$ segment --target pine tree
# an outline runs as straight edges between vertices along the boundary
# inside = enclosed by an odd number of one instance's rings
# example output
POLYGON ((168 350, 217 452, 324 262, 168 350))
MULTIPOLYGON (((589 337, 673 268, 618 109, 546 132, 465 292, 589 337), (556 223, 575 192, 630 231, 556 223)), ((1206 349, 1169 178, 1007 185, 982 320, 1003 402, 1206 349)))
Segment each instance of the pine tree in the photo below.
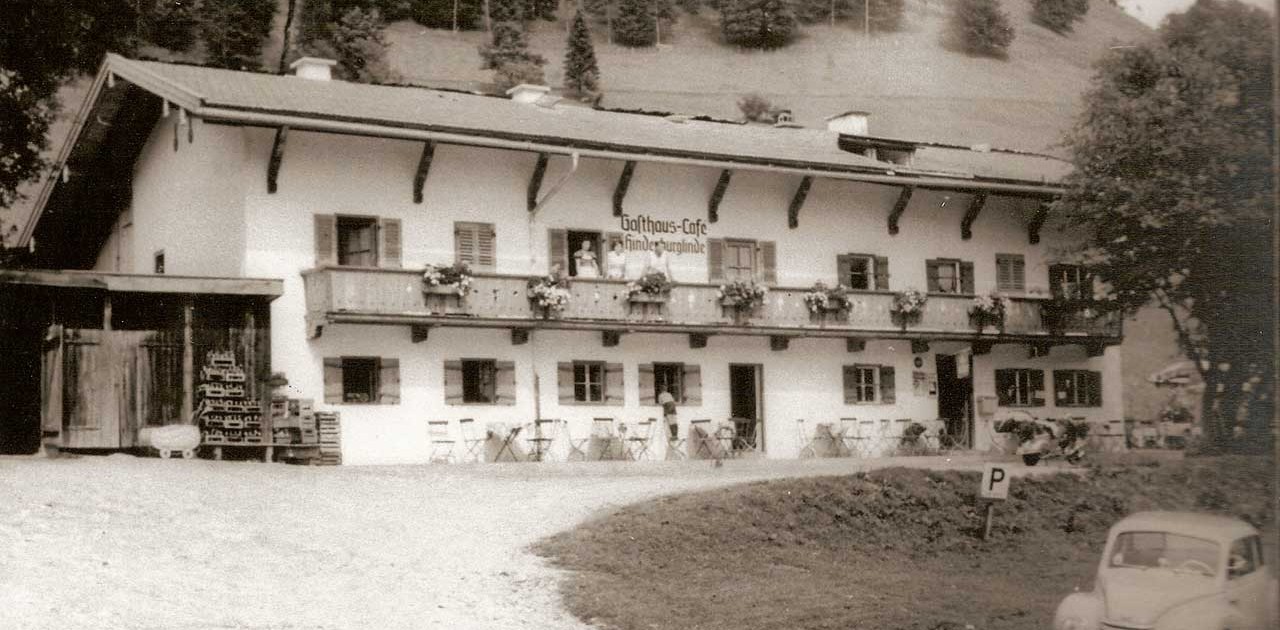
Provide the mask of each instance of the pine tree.
POLYGON ((779 48, 789 43, 796 29, 796 17, 787 0, 721 0, 721 27, 724 38, 730 43, 749 48, 779 48))
POLYGON ((524 18, 528 20, 541 19, 547 21, 554 21, 556 18, 556 12, 558 8, 558 0, 524 0, 524 18))
POLYGON ((582 100, 589 101, 599 96, 599 71, 590 32, 583 12, 579 10, 575 15, 569 36, 564 64, 565 74, 564 86, 565 90, 575 94, 582 100))
POLYGON ((264 41, 269 34, 276 7, 275 0, 202 0, 197 11, 198 31, 206 46, 206 63, 211 66, 241 70, 256 70, 261 68, 261 54, 264 41))
POLYGON ((384 23, 378 10, 365 10, 353 6, 334 27, 330 40, 338 63, 338 75, 342 78, 360 83, 389 82, 395 79, 386 58, 387 43, 383 33, 384 23))
POLYGON ((1003 58, 1007 56, 1007 49, 1016 35, 1006 13, 1001 9, 998 0, 958 0, 949 19, 948 29, 954 44, 960 47, 963 51, 971 54, 1003 58))
POLYGON ((654 10, 656 6, 655 0, 619 0, 615 10, 615 15, 612 20, 612 29, 614 41, 625 46, 636 47, 653 46, 657 40, 657 24, 654 10))

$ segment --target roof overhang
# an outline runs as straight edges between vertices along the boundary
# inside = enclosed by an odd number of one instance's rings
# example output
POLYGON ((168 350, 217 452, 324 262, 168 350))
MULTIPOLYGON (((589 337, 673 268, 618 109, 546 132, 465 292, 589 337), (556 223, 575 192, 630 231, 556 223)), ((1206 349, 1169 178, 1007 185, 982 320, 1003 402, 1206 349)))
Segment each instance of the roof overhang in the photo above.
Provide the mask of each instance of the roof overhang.
POLYGON ((283 294, 283 281, 278 279, 200 277, 154 274, 130 274, 69 270, 14 270, 0 269, 0 285, 20 285, 58 288, 100 290, 115 293, 149 293, 264 297, 269 301, 283 294))

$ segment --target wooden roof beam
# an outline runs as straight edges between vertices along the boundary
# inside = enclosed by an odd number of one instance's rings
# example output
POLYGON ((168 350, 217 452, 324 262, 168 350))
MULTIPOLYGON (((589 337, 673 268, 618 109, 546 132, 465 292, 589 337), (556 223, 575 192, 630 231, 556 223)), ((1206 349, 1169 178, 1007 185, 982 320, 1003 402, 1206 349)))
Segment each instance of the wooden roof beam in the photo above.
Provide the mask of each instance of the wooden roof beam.
POLYGON ((434 140, 428 140, 424 144, 421 156, 417 168, 413 183, 413 200, 415 204, 421 204, 423 201, 423 190, 433 159, 436 144, 434 140))
POLYGON ((788 210, 788 224, 789 228, 794 229, 798 227, 798 218, 799 212, 805 202, 813 181, 813 176, 804 176, 797 188, 790 203, 788 210))
POLYGON ((527 194, 527 209, 530 213, 534 212, 538 205, 538 197, 543 179, 546 171, 549 159, 549 154, 544 152, 540 152, 528 185, 527 194))
POLYGON ((961 227, 961 235, 963 240, 968 240, 972 238, 972 225, 978 217, 986 202, 987 196, 986 191, 978 191, 973 196, 962 220, 961 227))
POLYGON ((287 125, 278 127, 274 139, 268 167, 267 180, 268 194, 274 194, 277 190, 278 186, 277 184, 278 176, 281 164, 289 127, 287 125))
POLYGON ((612 201, 613 205, 613 216, 620 217, 623 213, 623 206, 626 195, 637 164, 636 161, 626 161, 615 188, 612 201))
POLYGON ((895 236, 899 231, 899 221, 906 209, 912 196, 914 190, 914 186, 903 186, 897 200, 888 218, 888 233, 895 236))
POLYGON ((718 220, 718 210, 721 202, 728 188, 732 174, 732 170, 728 169, 722 170, 718 180, 712 192, 708 205, 708 223, 716 223, 718 220))
POLYGON ((1047 218, 1050 202, 1045 200, 1039 204, 1028 226, 1028 233, 1029 243, 1033 245, 1040 243, 1040 231, 1047 218))

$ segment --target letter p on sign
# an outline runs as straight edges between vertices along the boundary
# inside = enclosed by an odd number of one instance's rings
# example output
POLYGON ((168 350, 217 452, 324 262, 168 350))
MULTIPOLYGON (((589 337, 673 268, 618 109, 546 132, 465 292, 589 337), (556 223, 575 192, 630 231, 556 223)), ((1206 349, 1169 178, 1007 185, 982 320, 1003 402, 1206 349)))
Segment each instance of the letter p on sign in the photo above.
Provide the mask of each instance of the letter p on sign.
POLYGON ((987 463, 984 467, 979 496, 983 499, 994 500, 1003 500, 1007 499, 1010 482, 1007 469, 1004 464, 997 464, 987 463))

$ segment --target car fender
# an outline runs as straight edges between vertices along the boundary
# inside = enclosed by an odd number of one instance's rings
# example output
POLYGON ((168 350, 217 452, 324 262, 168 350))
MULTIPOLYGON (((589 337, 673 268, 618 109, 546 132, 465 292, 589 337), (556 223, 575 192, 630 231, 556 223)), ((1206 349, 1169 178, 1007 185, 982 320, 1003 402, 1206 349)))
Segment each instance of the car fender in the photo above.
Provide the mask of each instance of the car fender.
POLYGON ((1214 596, 1195 598, 1168 610, 1156 621, 1155 630, 1220 630, 1241 628, 1234 612, 1218 594, 1214 596))
POLYGON ((1069 595, 1060 603, 1055 613, 1053 625, 1054 630, 1061 630, 1069 617, 1078 617, 1085 621, 1084 628, 1096 628, 1101 623, 1104 608, 1101 596, 1095 592, 1077 592, 1069 595))

